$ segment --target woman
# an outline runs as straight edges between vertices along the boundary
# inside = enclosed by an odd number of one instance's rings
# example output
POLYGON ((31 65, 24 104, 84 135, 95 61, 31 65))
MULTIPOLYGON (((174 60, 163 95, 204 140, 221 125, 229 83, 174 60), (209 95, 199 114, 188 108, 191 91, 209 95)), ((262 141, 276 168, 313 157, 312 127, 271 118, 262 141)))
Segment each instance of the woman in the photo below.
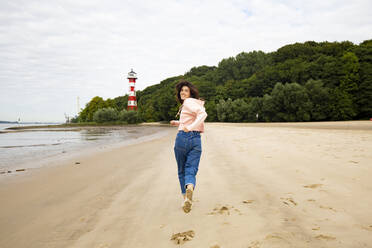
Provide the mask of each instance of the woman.
POLYGON ((176 116, 176 118, 180 112, 180 121, 173 120, 169 123, 174 126, 178 126, 179 131, 176 138, 174 150, 178 168, 178 175, 181 188, 181 192, 184 198, 183 209, 186 213, 190 212, 192 205, 192 197, 196 181, 196 173, 197 175, 202 150, 201 145, 201 138, 200 133, 204 132, 204 121, 207 116, 204 106, 204 101, 200 99, 198 91, 194 85, 186 81, 182 81, 176 85, 177 99, 182 104, 176 116))

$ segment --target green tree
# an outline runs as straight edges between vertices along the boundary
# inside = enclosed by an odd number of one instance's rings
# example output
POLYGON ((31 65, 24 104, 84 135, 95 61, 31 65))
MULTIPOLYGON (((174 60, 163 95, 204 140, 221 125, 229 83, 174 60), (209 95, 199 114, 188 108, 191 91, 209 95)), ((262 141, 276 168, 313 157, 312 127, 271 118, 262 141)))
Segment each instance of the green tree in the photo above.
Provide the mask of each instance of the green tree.
POLYGON ((252 122, 263 121, 263 110, 262 112, 263 106, 263 98, 261 97, 254 97, 252 98, 251 98, 248 104, 247 118, 246 119, 247 121, 252 122))
POLYGON ((358 118, 368 119, 372 117, 372 40, 366 40, 357 47, 354 50, 358 58, 360 67, 359 70, 359 76, 360 82, 358 87, 358 91, 356 95, 358 100, 356 100, 358 107, 358 118))
POLYGON ((207 101, 205 104, 205 108, 208 115, 206 120, 210 122, 218 121, 217 114, 217 109, 215 101, 211 100, 213 101, 207 101))
POLYGON ((359 77, 359 64, 357 56, 353 53, 352 52, 348 52, 343 55, 342 59, 342 63, 343 75, 341 78, 340 89, 354 96, 357 91, 358 91, 359 77))
POLYGON ((340 90, 344 92, 349 95, 348 98, 350 98, 352 102, 352 106, 353 110, 356 114, 354 115, 358 114, 357 101, 357 96, 359 81, 359 62, 357 57, 354 53, 350 52, 348 52, 343 55, 342 59, 342 63, 343 67, 342 68, 343 74, 340 81, 340 90))
POLYGON ((265 94, 262 98, 262 110, 261 108, 262 114, 262 119, 267 122, 274 121, 275 121, 274 118, 276 113, 275 110, 276 107, 274 102, 273 97, 268 94, 265 94))
POLYGON ((227 101, 221 99, 217 105, 216 104, 217 117, 219 121, 224 122, 228 122, 232 120, 232 115, 233 111, 232 106, 232 101, 229 97, 227 100, 227 101))
POLYGON ((296 83, 292 83, 286 84, 277 83, 274 88, 271 95, 274 105, 274 109, 276 113, 273 118, 274 121, 291 121, 289 122, 298 121, 309 121, 310 119, 311 103, 304 87, 296 83))
POLYGON ((210 66, 202 65, 204 66, 193 67, 184 75, 185 77, 198 76, 198 77, 203 76, 208 73, 216 70, 216 67, 214 66, 210 66))
POLYGON ((126 111, 128 110, 123 110, 119 112, 118 117, 120 121, 125 122, 129 124, 136 124, 141 122, 141 117, 139 112, 137 111, 132 110, 126 111))
POLYGON ((308 96, 310 101, 311 101, 310 118, 311 120, 316 121, 327 120, 325 119, 329 118, 330 112, 330 96, 329 89, 323 86, 323 82, 320 80, 315 80, 311 79, 306 82, 305 87, 308 96))
POLYGON ((85 122, 89 122, 93 121, 93 116, 95 112, 99 109, 104 108, 107 106, 103 98, 97 96, 93 98, 92 99, 81 112, 80 115, 82 121, 85 122))
MULTIPOLYGON (((120 96, 113 99, 113 106, 116 110, 120 111, 124 109, 127 109, 128 99, 128 95, 123 95, 125 96, 120 96)), ((139 96, 139 91, 136 92, 137 98, 137 102, 139 99, 138 94, 139 96)))
POLYGON ((330 119, 335 121, 340 120, 349 120, 353 119, 354 116, 356 116, 356 112, 354 111, 353 102, 350 94, 338 88, 335 88, 330 90, 330 119))
POLYGON ((249 109, 248 108, 248 103, 244 101, 246 100, 241 99, 237 99, 232 102, 232 112, 230 115, 231 117, 230 121, 233 122, 246 122, 248 117, 248 113, 249 109))
POLYGON ((112 122, 117 121, 119 120, 118 111, 115 109, 111 107, 106 108, 99 109, 94 113, 93 117, 93 121, 99 123, 112 122))

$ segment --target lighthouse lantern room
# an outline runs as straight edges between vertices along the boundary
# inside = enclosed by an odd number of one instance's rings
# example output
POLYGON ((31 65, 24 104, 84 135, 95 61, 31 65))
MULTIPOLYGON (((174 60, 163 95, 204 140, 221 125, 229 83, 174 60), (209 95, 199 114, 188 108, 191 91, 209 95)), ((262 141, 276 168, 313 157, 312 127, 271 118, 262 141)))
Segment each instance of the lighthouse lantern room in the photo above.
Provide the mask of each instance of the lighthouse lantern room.
POLYGON ((131 70, 128 74, 129 84, 129 88, 128 105, 127 110, 137 110, 137 105, 135 89, 135 85, 137 77, 137 74, 131 68, 131 70))

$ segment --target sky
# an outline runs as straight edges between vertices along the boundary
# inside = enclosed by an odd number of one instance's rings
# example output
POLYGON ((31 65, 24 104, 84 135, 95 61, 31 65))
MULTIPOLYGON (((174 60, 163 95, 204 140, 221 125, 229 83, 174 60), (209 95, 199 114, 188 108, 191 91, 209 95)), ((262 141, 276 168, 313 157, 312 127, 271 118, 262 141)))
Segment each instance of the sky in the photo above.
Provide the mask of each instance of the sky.
POLYGON ((215 66, 224 58, 235 56, 239 53, 257 50, 272 52, 285 45, 297 42, 314 41, 352 41, 355 45, 372 38, 372 19, 370 14, 372 0, 327 0, 296 1, 284 0, 230 0, 226 1, 162 0, 155 1, 95 0, 24 0, 0 1, 0 120, 17 121, 65 122, 65 115, 72 117, 95 96, 114 98, 128 93, 128 85, 127 74, 132 68, 137 74, 136 90, 142 90, 148 86, 156 84, 169 77, 182 75, 193 67, 202 65, 215 66))

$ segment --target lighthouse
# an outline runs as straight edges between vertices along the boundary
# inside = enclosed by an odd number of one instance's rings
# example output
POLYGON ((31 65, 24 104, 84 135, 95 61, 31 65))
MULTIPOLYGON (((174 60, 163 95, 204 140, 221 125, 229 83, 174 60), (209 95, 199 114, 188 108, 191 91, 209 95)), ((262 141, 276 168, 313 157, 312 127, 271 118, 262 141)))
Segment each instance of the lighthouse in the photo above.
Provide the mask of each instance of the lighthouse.
POLYGON ((131 69, 132 70, 128 73, 129 85, 129 90, 128 103, 127 110, 137 110, 137 105, 135 89, 135 83, 137 78, 137 74, 131 69))

